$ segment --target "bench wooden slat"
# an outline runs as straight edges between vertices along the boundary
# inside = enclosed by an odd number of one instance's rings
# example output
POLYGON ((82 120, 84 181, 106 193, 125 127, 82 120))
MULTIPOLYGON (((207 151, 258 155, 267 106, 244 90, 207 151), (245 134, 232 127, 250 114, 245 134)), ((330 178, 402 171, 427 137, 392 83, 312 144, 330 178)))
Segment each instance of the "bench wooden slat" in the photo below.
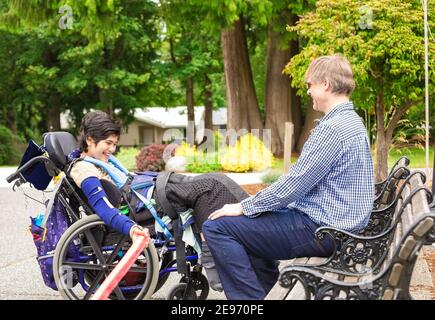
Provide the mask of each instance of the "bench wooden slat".
MULTIPOLYGON (((421 190, 413 197, 412 202, 412 207, 417 217, 418 217, 426 213, 430 212, 430 210, 425 191, 421 190)), ((423 184, 420 175, 416 175, 411 178, 411 182, 419 186, 423 186, 423 184)))
POLYGON ((434 223, 432 219, 430 218, 426 218, 417 225, 413 232, 416 236, 420 237, 433 227, 434 223))
POLYGON ((388 280, 388 284, 394 287, 398 285, 401 275, 403 269, 403 265, 399 263, 397 263, 393 265, 391 274, 390 275, 388 280))
MULTIPOLYGON (((388 254, 388 260, 390 260, 393 258, 397 248, 400 246, 400 243, 402 235, 402 224, 400 221, 397 225, 396 229, 394 231, 394 235, 392 240, 390 246, 388 254)), ((387 260, 383 262, 385 263, 388 262, 387 260)))
POLYGON ((399 252, 399 258, 404 259, 402 260, 407 260, 414 249, 417 242, 413 236, 408 236, 401 248, 399 252))
POLYGON ((383 295, 382 299, 385 300, 392 300, 394 296, 394 291, 392 289, 388 288, 389 289, 386 289, 383 295))

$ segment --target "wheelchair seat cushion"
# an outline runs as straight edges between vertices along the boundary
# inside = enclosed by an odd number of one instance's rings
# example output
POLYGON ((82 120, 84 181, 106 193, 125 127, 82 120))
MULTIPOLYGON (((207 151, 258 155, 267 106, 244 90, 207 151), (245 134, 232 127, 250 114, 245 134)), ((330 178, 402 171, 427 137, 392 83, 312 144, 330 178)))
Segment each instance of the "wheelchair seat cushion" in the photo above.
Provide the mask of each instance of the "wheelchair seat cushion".
POLYGON ((55 164, 59 169, 63 170, 67 162, 67 157, 73 150, 77 148, 77 142, 74 136, 67 132, 62 132, 51 132, 43 134, 44 141, 44 145, 48 154, 50 158, 55 164))

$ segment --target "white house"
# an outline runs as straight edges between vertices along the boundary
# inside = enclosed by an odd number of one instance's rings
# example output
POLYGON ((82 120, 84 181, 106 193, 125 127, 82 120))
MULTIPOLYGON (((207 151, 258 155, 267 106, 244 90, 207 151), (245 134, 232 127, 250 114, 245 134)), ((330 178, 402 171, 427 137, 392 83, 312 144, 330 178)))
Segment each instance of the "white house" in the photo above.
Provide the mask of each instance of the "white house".
MULTIPOLYGON (((151 107, 142 109, 136 108, 134 116, 135 120, 128 125, 128 127, 124 127, 119 142, 119 146, 141 146, 156 143, 161 143, 164 141, 170 141, 175 138, 182 139, 186 139, 188 122, 187 119, 187 106, 178 106, 169 108, 159 107, 151 107)), ((222 108, 213 111, 212 120, 214 130, 225 129, 227 122, 227 108, 222 108)), ((202 105, 195 107, 195 132, 197 133, 196 140, 202 139, 202 131, 204 127, 204 111, 205 109, 202 105)), ((61 127, 65 129, 69 127, 68 122, 68 116, 66 113, 61 115, 61 127)))

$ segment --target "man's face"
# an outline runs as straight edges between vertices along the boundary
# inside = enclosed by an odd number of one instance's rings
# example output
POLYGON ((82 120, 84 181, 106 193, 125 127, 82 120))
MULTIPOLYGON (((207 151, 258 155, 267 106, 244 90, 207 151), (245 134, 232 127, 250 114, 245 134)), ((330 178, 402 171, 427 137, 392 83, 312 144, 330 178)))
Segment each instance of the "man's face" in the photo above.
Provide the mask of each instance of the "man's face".
POLYGON ((113 153, 115 152, 119 137, 115 135, 111 135, 106 139, 99 141, 96 145, 95 142, 92 138, 88 137, 87 139, 88 149, 87 155, 99 160, 103 161, 108 162, 109 156, 113 153))
POLYGON ((313 81, 309 78, 307 81, 307 94, 312 98, 313 104, 313 108, 315 111, 319 111, 323 112, 323 111, 325 107, 327 88, 328 88, 327 83, 323 81, 313 81))

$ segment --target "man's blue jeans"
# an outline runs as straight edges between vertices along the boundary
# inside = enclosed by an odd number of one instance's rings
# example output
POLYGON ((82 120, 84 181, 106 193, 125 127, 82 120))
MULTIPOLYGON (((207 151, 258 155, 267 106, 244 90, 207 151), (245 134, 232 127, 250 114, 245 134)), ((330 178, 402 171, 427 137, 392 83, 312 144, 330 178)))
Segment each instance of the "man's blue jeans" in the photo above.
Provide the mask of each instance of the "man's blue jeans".
POLYGON ((303 213, 297 210, 287 208, 271 212, 266 212, 255 218, 249 218, 245 216, 234 217, 230 216, 222 217, 215 220, 207 220, 203 225, 203 232, 208 245, 214 258, 219 275, 227 298, 232 300, 263 299, 275 284, 279 275, 277 260, 285 260, 297 257, 312 256, 329 256, 333 249, 332 240, 328 237, 321 243, 316 240, 314 233, 319 226, 303 213))

